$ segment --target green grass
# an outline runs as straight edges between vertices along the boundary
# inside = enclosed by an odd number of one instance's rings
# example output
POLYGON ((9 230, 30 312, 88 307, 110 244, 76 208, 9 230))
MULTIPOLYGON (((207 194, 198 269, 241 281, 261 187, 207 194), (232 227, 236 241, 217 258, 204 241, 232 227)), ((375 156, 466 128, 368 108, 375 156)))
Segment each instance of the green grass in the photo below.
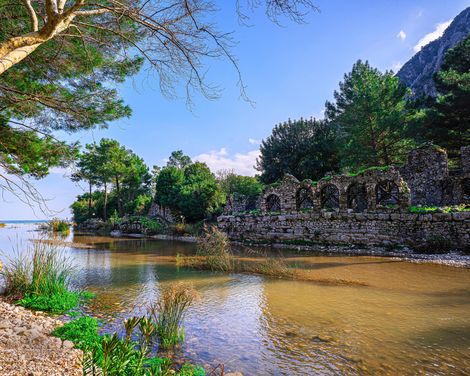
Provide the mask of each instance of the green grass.
POLYGON ((20 252, 16 251, 15 255, 8 259, 0 273, 5 283, 5 294, 18 304, 31 309, 60 314, 77 307, 81 299, 91 298, 88 293, 73 291, 69 288, 69 283, 73 270, 70 260, 65 256, 64 252, 53 245, 37 242, 28 244, 28 248, 20 252))
POLYGON ((51 334, 63 340, 68 340, 74 343, 76 348, 84 350, 92 349, 101 344, 101 338, 98 333, 98 322, 95 318, 84 316, 71 321, 65 324, 61 327, 55 329, 51 334))
POLYGON ((362 169, 361 169, 356 172, 348 172, 346 176, 355 177, 362 174, 366 172, 375 171, 387 171, 392 167, 390 166, 374 166, 362 169))
POLYGON ((463 205, 448 206, 444 207, 432 206, 412 206, 408 209, 410 213, 419 214, 446 213, 465 212, 466 212, 470 211, 470 206, 465 204, 461 204, 463 205))

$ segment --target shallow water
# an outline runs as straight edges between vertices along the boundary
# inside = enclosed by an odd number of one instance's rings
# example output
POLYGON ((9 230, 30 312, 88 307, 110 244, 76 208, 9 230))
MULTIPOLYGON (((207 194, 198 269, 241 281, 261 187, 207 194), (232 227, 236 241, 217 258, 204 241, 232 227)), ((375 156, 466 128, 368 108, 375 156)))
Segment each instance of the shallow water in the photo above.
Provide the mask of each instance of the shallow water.
MULTIPOLYGON (((103 330, 120 329, 117 319, 145 311, 144 307, 157 297, 162 286, 177 281, 191 282, 201 295, 199 301, 190 309, 185 321, 186 339, 177 356, 211 367, 224 364, 226 370, 240 371, 247 375, 348 375, 379 374, 402 375, 428 374, 433 375, 470 374, 470 270, 430 264, 415 264, 380 257, 290 256, 293 261, 319 280, 345 280, 363 284, 350 285, 280 280, 240 274, 224 274, 178 269, 172 261, 175 253, 194 253, 194 244, 134 239, 118 239, 75 235, 72 241, 93 244, 96 249, 69 249, 69 253, 81 270, 76 277, 76 284, 97 293, 98 297, 85 310, 106 320, 103 330)), ((32 225, 17 225, 0 229, 0 249, 5 253, 11 253, 10 242, 39 236, 32 225)))

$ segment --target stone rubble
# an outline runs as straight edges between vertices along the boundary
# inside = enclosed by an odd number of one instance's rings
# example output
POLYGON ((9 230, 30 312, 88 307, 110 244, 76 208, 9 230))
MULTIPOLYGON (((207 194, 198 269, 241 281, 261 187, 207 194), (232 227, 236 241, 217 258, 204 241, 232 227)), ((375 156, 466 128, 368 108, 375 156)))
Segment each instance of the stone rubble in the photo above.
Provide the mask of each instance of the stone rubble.
POLYGON ((42 375, 55 376, 69 376, 82 375, 81 367, 82 351, 73 348, 73 344, 69 341, 64 341, 50 335, 55 328, 64 324, 59 320, 48 316, 40 312, 32 312, 21 307, 7 303, 0 298, 0 376, 38 376, 42 375))

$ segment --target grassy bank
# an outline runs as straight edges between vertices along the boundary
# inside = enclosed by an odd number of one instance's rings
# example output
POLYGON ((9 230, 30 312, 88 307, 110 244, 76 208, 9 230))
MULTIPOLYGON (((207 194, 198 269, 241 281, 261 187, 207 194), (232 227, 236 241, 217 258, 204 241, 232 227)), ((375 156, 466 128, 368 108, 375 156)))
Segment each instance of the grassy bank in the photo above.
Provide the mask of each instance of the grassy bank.
POLYGON ((65 255, 63 250, 52 245, 35 242, 27 245, 26 249, 20 251, 16 250, 14 256, 8 259, 0 272, 5 286, 5 296, 10 300, 26 308, 60 314, 77 307, 82 299, 87 299, 92 296, 88 293, 71 290, 70 281, 73 271, 72 263, 65 255))

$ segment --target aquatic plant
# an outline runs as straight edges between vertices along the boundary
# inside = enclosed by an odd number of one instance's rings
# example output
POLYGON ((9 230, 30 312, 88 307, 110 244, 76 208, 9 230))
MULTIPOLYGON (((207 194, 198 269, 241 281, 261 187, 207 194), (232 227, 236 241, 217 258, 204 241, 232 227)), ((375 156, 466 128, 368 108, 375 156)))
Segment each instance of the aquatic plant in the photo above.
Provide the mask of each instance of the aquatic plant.
POLYGON ((86 297, 79 292, 73 291, 69 288, 69 280, 74 268, 62 250, 53 245, 37 242, 28 245, 24 251, 15 251, 13 258, 8 258, 4 267, 0 272, 5 284, 5 295, 17 301, 18 304, 28 308, 55 313, 62 313, 77 306, 82 297, 86 297))
POLYGON ((295 277, 295 273, 289 266, 288 262, 281 256, 276 257, 266 257, 259 261, 244 266, 242 271, 258 274, 260 274, 272 277, 279 278, 291 279, 295 277))
POLYGON ((52 232, 57 233, 59 233, 64 235, 68 235, 70 232, 70 228, 71 224, 68 221, 62 220, 58 218, 54 218, 48 223, 48 227, 52 232))
POLYGON ((62 339, 72 341, 76 347, 83 350, 83 375, 120 376, 124 375, 141 376, 167 376, 171 375, 182 376, 205 376, 204 368, 187 363, 182 366, 179 371, 175 370, 171 359, 164 357, 153 356, 153 347, 157 326, 151 317, 134 317, 125 321, 124 325, 126 334, 124 338, 120 338, 116 332, 102 336, 98 335, 98 321, 94 318, 85 316, 71 321, 56 329, 51 334, 62 339))
POLYGON ((197 256, 199 256, 199 262, 203 263, 201 266, 202 268, 214 271, 223 271, 225 272, 234 270, 234 259, 230 247, 230 242, 226 234, 214 226, 206 227, 204 229, 204 235, 199 237, 197 243, 197 256))
POLYGON ((187 310, 197 297, 196 291, 191 287, 186 284, 178 283, 162 289, 159 300, 151 306, 150 311, 153 318, 157 326, 158 337, 161 347, 165 349, 171 348, 184 340, 184 331, 182 327, 182 322, 187 310))

